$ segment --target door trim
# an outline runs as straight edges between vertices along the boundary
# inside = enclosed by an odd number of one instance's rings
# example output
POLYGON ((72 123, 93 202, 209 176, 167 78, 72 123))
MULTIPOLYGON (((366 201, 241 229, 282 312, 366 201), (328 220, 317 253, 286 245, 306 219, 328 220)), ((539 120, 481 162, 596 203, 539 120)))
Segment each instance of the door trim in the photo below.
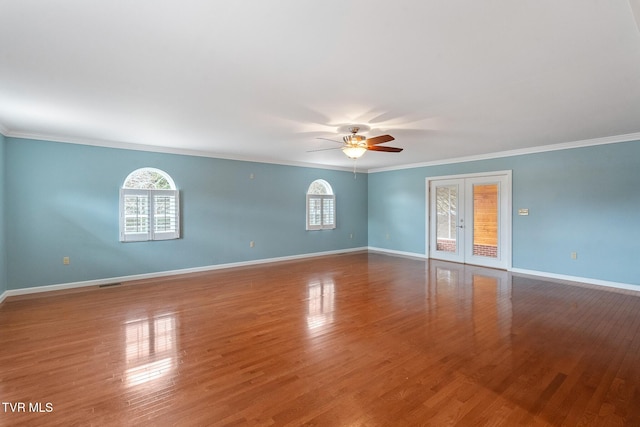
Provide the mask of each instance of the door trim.
POLYGON ((426 214, 425 223, 425 239, 426 255, 427 259, 432 259, 431 236, 431 225, 430 221, 432 213, 431 210, 431 197, 430 190, 432 181, 437 181, 451 179, 488 178, 499 176, 506 178, 506 185, 502 192, 501 197, 506 197, 505 203, 506 216, 501 224, 501 233, 504 233, 504 238, 500 240, 503 242, 504 247, 502 248, 505 259, 505 269, 509 272, 512 268, 512 217, 513 213, 512 202, 512 170, 503 170, 499 171, 495 171, 454 175, 448 175, 429 177, 425 178, 426 188, 426 197, 425 210, 426 214))

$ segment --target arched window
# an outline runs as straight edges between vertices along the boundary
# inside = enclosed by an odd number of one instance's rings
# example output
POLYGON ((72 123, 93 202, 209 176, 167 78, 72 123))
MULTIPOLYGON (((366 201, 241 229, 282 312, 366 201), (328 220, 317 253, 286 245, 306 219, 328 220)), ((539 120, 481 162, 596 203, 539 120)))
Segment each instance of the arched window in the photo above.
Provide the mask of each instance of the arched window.
POLYGON ((179 193, 172 178, 164 171, 153 168, 142 168, 134 171, 127 176, 120 191, 120 241, 126 242, 135 241, 160 240, 176 239, 180 237, 179 216, 179 193))
POLYGON ((307 230, 336 229, 336 224, 335 218, 336 216, 336 211, 335 196, 329 183, 321 178, 312 182, 309 187, 306 195, 307 215, 307 230))

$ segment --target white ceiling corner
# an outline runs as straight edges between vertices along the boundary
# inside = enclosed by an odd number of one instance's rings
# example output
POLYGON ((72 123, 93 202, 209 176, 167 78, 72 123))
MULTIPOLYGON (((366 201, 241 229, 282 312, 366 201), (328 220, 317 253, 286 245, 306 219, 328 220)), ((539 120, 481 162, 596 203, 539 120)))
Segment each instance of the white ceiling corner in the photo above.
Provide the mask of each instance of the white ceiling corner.
POLYGON ((634 18, 639 32, 640 32, 640 0, 629 0, 629 3, 631 7, 633 15, 634 18))

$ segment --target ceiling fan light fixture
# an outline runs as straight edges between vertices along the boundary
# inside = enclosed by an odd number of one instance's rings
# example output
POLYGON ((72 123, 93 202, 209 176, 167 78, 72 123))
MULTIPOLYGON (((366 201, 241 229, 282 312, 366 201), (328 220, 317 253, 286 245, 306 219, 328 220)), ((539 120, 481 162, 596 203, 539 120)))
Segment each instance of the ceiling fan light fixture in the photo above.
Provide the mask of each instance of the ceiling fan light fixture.
POLYGON ((357 159, 361 157, 367 150, 367 148, 360 146, 346 146, 342 148, 342 150, 346 156, 352 159, 357 159))

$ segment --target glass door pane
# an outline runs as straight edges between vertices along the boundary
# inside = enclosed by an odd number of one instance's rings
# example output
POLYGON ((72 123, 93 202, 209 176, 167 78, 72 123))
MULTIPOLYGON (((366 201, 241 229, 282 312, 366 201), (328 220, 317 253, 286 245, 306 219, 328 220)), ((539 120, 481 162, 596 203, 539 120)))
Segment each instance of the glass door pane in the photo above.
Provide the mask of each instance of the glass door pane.
POLYGON ((498 223, 499 201, 499 189, 498 184, 483 184, 479 185, 473 185, 473 245, 472 252, 474 256, 479 256, 493 258, 498 258, 498 223))
POLYGON ((508 175, 497 175, 495 176, 479 176, 466 179, 465 184, 465 192, 466 196, 465 203, 465 228, 467 236, 464 250, 466 263, 496 268, 509 268, 509 234, 508 230, 510 226, 509 215, 508 175))
POLYGON ((436 186, 436 250, 438 251, 455 253, 457 250, 458 198, 458 185, 451 185, 447 186, 436 186))
POLYGON ((464 219, 464 180, 459 179, 436 180, 430 183, 430 237, 430 256, 437 259, 456 262, 464 262, 465 250, 464 219))

